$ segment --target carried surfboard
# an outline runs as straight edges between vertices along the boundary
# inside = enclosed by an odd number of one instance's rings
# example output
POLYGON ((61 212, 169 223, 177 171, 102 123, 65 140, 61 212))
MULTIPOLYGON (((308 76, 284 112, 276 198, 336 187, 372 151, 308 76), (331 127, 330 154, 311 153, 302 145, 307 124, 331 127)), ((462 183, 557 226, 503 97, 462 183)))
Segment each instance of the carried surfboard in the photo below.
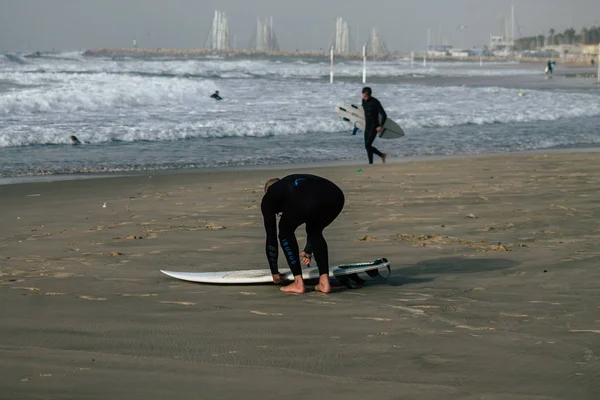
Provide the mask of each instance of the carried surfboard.
MULTIPOLYGON (((344 121, 348 122, 353 126, 364 132, 366 125, 364 114, 364 110, 362 105, 348 104, 340 104, 336 106, 336 112, 344 121)), ((395 122, 391 118, 387 118, 382 130, 377 136, 383 139, 394 139, 403 137, 405 134, 402 128, 395 122)))
MULTIPOLYGON (((224 271, 220 272, 177 272, 160 270, 163 273, 174 278, 186 281, 211 284, 246 284, 267 283, 272 282, 272 275, 270 269, 259 269, 255 270, 224 271)), ((380 269, 386 269, 391 273, 390 263, 387 259, 383 258, 369 263, 343 264, 330 268, 329 276, 337 278, 355 276, 363 273, 370 277, 378 276, 380 269)), ((319 272, 317 266, 303 269, 303 279, 319 279, 319 272)), ((281 275, 287 281, 292 281, 294 278, 292 273, 289 271, 281 275)))

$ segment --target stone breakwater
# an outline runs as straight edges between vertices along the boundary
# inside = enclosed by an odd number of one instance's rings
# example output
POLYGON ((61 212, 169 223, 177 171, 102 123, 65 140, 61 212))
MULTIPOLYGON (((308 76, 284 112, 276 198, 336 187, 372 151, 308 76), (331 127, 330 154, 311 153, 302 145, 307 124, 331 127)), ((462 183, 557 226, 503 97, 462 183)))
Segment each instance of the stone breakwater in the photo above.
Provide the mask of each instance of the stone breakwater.
MULTIPOLYGON (((234 57, 295 57, 328 58, 330 52, 306 51, 263 51, 238 49, 234 50, 219 51, 208 49, 188 49, 156 48, 100 48, 96 49, 89 49, 84 54, 85 56, 112 57, 188 57, 192 58, 197 57, 218 56, 227 58, 234 57)), ((369 55, 369 59, 388 60, 402 58, 404 55, 397 53, 391 53, 387 54, 375 54, 369 55)), ((362 59, 362 53, 349 53, 345 54, 337 54, 335 58, 346 59, 362 59)))
MULTIPOLYGON (((206 49, 147 48, 94 48, 86 51, 83 55, 93 57, 159 57, 188 58, 215 56, 227 58, 240 57, 288 57, 311 58, 329 58, 329 52, 317 51, 264 51, 239 49, 220 51, 206 49)), ((546 58, 477 56, 462 57, 444 56, 427 56, 428 60, 440 62, 466 61, 479 62, 513 62, 517 61, 525 63, 547 63, 546 58)), ((410 53, 391 52, 384 54, 368 54, 368 59, 384 61, 388 60, 409 59, 410 53)), ((590 57, 585 58, 557 59, 560 64, 575 67, 585 67, 590 66, 590 57)), ((336 54, 336 59, 357 60, 362 60, 362 53, 355 53, 336 54)), ((417 62, 423 59, 423 53, 414 52, 415 60, 417 62)))

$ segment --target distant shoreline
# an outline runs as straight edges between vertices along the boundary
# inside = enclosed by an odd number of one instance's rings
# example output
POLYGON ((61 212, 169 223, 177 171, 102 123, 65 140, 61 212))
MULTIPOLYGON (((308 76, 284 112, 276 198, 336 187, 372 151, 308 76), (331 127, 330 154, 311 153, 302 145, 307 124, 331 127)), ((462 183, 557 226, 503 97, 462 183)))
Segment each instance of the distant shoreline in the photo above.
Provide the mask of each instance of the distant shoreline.
MULTIPOLYGON (((329 59, 329 52, 307 51, 263 51, 238 49, 234 50, 220 51, 205 49, 146 48, 93 48, 86 51, 83 56, 96 57, 187 57, 191 58, 198 57, 217 56, 226 58, 235 57, 304 57, 329 59)), ((427 60, 442 62, 462 61, 477 62, 501 62, 546 63, 548 58, 513 57, 481 56, 458 57, 450 56, 428 56, 427 60)), ((386 61, 410 58, 410 53, 402 53, 397 52, 382 54, 368 54, 368 59, 386 61)), ((575 67, 590 67, 590 57, 570 59, 556 59, 560 64, 575 67)), ((342 54, 335 54, 336 59, 355 60, 362 60, 362 54, 357 52, 342 54)), ((423 54, 415 53, 415 62, 422 62, 423 54)))

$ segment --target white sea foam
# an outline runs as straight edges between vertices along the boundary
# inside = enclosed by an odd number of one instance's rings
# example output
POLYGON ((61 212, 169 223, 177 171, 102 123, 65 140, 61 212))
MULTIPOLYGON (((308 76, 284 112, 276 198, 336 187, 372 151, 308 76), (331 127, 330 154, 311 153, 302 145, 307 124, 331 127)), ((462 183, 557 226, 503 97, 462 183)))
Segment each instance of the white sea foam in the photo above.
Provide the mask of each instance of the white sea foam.
MULTIPOLYGON (((182 168, 351 159, 364 156, 362 136, 349 136, 351 127, 335 114, 334 108, 337 103, 360 102, 360 84, 358 79, 343 79, 332 86, 327 83, 328 67, 326 62, 292 59, 276 61, 255 59, 245 60, 116 60, 88 58, 76 52, 29 57, 21 54, 0 57, 0 173, 38 173, 41 168, 51 171, 119 171, 152 168, 182 168), (69 135, 76 135, 84 144, 85 151, 72 150, 66 155, 63 145, 70 143, 69 135), (218 102, 208 98, 214 90, 220 90, 225 101, 218 102)), ((517 65, 488 65, 481 68, 468 63, 435 64, 426 68, 403 62, 371 62, 368 75, 383 78, 372 85, 389 116, 402 125, 408 135, 402 140, 382 142, 388 152, 399 155, 467 154, 592 145, 600 142, 597 123, 600 119, 600 103, 594 91, 525 90, 491 87, 437 86, 411 84, 411 79, 397 80, 398 75, 447 76, 526 75, 540 72, 517 65)), ((340 61, 335 76, 359 77, 361 63, 340 61)))

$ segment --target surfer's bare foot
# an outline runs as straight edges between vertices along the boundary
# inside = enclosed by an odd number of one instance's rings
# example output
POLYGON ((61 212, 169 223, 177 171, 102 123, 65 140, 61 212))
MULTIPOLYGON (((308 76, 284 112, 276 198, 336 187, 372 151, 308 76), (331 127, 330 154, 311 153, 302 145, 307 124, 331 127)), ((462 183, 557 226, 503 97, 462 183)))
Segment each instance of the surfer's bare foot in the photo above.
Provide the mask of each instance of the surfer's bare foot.
POLYGON ((282 283, 283 281, 283 276, 279 273, 272 275, 273 280, 274 284, 278 285, 282 283))
POLYGON ((386 164, 384 163, 386 163, 387 154, 383 153, 385 154, 382 154, 381 159, 382 159, 382 163, 386 164))
POLYGON ((321 275, 319 279, 319 283, 316 287, 315 285, 315 290, 324 293, 330 293, 331 291, 331 286, 329 280, 329 276, 327 275, 321 275))
POLYGON ((281 288, 280 290, 287 293, 296 293, 301 294, 305 293, 305 287, 304 282, 301 276, 297 276, 299 277, 295 277, 294 283, 291 284, 287 286, 281 288))

